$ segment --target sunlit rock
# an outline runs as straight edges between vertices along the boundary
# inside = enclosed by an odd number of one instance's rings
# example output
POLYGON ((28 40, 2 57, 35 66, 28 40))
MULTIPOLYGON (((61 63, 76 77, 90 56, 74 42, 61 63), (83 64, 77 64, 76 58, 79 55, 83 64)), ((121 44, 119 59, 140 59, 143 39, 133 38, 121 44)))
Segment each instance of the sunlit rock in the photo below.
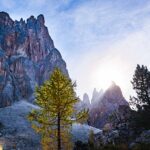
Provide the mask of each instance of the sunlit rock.
POLYGON ((57 67, 62 70, 64 74, 68 75, 68 72, 66 68, 66 64, 62 57, 60 53, 55 47, 53 41, 50 36, 47 28, 45 25, 44 15, 39 15, 36 19, 33 15, 25 21, 21 17, 20 21, 16 21, 12 20, 8 14, 4 12, 0 12, 0 107, 11 105, 15 101, 17 101, 23 98, 29 101, 33 101, 34 97, 33 96, 34 90, 36 85, 41 85, 44 81, 48 79, 54 68, 57 67))

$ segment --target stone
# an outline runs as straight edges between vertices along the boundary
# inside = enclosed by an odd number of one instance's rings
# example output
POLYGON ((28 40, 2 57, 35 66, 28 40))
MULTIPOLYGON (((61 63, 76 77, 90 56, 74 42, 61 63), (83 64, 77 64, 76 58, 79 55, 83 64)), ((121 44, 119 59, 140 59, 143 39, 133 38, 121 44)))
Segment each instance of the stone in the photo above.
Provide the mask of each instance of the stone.
POLYGON ((13 21, 10 17, 8 13, 4 12, 0 12, 0 107, 4 107, 13 104, 15 101, 19 101, 21 99, 25 99, 31 102, 34 100, 34 90, 36 85, 41 85, 45 80, 49 79, 49 77, 52 72, 56 67, 60 68, 65 75, 69 76, 66 66, 66 64, 62 57, 60 53, 55 47, 52 39, 49 34, 48 29, 45 25, 45 20, 43 15, 39 15, 36 19, 34 16, 29 17, 26 21, 21 18, 20 21, 13 21))
MULTIPOLYGON (((31 110, 36 109, 41 109, 36 105, 34 105, 26 101, 22 100, 18 101, 20 102, 16 102, 12 105, 4 108, 0 108, 0 122, 4 123, 0 129, 2 135, 0 137, 0 143, 2 142, 5 150, 19 149, 22 150, 41 150, 40 137, 40 135, 38 134, 32 129, 31 124, 27 119, 27 116, 31 110)), ((72 138, 73 142, 81 140, 83 142, 88 142, 89 135, 91 131, 91 129, 94 133, 95 134, 101 133, 102 131, 93 127, 86 125, 88 124, 83 124, 75 123, 74 125, 73 123, 71 130, 72 138)))
POLYGON ((127 106, 130 110, 128 102, 125 99, 122 94, 122 92, 119 86, 117 86, 114 82, 103 94, 100 98, 95 101, 92 101, 89 113, 89 124, 97 128, 103 128, 105 125, 106 124, 110 122, 110 118, 113 113, 118 110, 121 106, 125 106, 125 110, 127 106))
POLYGON ((90 106, 90 101, 89 97, 87 93, 86 92, 83 96, 83 102, 82 100, 83 104, 84 109, 85 108, 89 108, 90 106))

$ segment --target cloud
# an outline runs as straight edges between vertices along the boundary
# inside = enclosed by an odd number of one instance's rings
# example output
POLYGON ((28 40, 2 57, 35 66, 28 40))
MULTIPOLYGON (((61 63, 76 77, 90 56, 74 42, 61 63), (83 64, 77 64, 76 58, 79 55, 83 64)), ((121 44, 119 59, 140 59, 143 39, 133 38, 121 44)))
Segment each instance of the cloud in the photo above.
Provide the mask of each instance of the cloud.
POLYGON ((13 9, 15 6, 15 1, 13 0, 1 0, 0 3, 1 7, 4 7, 6 9, 13 9))
POLYGON ((33 5, 31 4, 37 5, 41 5, 39 6, 46 4, 46 2, 49 2, 46 0, 30 0, 30 4, 33 5))
MULTIPOLYGON (((71 26, 66 29, 62 29, 65 34, 60 35, 59 39, 67 39, 64 41, 73 47, 69 47, 68 56, 68 64, 70 72, 72 78, 77 80, 78 86, 77 88, 80 95, 84 92, 91 93, 92 89, 94 86, 100 89, 100 84, 96 84, 97 81, 91 81, 92 77, 93 66, 97 66, 97 70, 101 64, 101 60, 108 62, 110 58, 113 65, 119 64, 123 64, 120 67, 124 80, 126 80, 123 84, 119 85, 122 87, 124 95, 128 100, 130 93, 132 96, 132 89, 130 81, 134 72, 135 67, 137 63, 149 65, 149 59, 148 57, 150 53, 149 51, 150 47, 149 41, 150 37, 149 26, 150 22, 148 21, 150 16, 150 3, 139 4, 133 3, 131 8, 128 8, 130 3, 126 3, 126 7, 121 6, 124 4, 119 4, 104 3, 104 4, 88 2, 75 8, 74 10, 69 10, 69 12, 64 12, 61 14, 64 21, 63 25, 65 26, 65 21, 66 23, 70 22, 71 26), (72 59, 72 53, 74 57, 72 59)), ((63 43, 58 43, 63 46, 59 47, 65 47, 63 43)), ((63 42, 63 40, 59 40, 63 42)), ((101 78, 101 76, 98 77, 101 78)))
POLYGON ((93 72, 100 68, 101 64, 106 64, 108 65, 112 63, 118 67, 117 64, 121 64, 119 66, 124 80, 126 80, 126 84, 122 84, 123 92, 128 99, 128 94, 132 94, 130 81, 135 67, 137 63, 149 65, 149 61, 150 51, 149 53, 150 46, 149 42, 150 28, 149 26, 150 22, 149 20, 150 16, 150 0, 144 0, 141 1, 137 0, 128 0, 124 1, 120 0, 104 0, 106 1, 98 0, 85 0, 87 1, 79 0, 56 0, 58 1, 50 0, 27 0, 21 1, 5 0, 1 0, 0 3, 4 9, 9 8, 9 12, 12 18, 18 19, 22 17, 26 18, 32 15, 36 16, 41 13, 45 15, 46 25, 48 26, 50 34, 54 41, 55 45, 60 51, 65 59, 66 60, 70 75, 74 80, 77 80, 78 88, 77 86, 78 94, 81 96, 85 92, 91 93, 94 87, 101 88, 92 77, 93 72), (17 6, 14 4, 17 3, 17 6))
POLYGON ((124 36, 129 33, 142 27, 142 22, 144 22, 145 16, 143 15, 149 15, 150 5, 146 3, 146 5, 141 5, 132 10, 132 9, 128 10, 126 4, 124 9, 124 2, 122 5, 120 0, 117 4, 107 0, 106 2, 105 2, 93 0, 94 1, 87 1, 78 5, 72 9, 67 10, 59 12, 56 12, 54 18, 50 19, 49 18, 49 23, 48 23, 50 28, 54 34, 54 38, 57 44, 58 41, 58 47, 68 48, 73 50, 67 52, 73 53, 77 51, 84 52, 91 49, 97 45, 101 45, 98 43, 102 43, 106 41, 108 42, 124 36), (65 41, 65 43, 63 39, 67 39, 65 41))
MULTIPOLYGON (((124 38, 120 39, 115 42, 107 49, 105 49, 107 52, 104 58, 105 63, 104 64, 110 61, 111 59, 110 67, 113 63, 114 66, 118 67, 118 72, 122 72, 121 74, 122 78, 122 82, 118 80, 119 83, 118 83, 121 87, 126 98, 129 99, 129 95, 132 95, 133 93, 131 82, 134 72, 135 68, 137 64, 143 64, 148 66, 149 67, 150 62, 149 58, 150 54, 150 45, 149 41, 150 37, 150 22, 148 21, 143 24, 143 28, 137 31, 133 32, 129 34, 124 38)), ((97 61, 98 64, 101 65, 101 60, 97 61)), ((111 79, 111 74, 110 77, 111 79)))

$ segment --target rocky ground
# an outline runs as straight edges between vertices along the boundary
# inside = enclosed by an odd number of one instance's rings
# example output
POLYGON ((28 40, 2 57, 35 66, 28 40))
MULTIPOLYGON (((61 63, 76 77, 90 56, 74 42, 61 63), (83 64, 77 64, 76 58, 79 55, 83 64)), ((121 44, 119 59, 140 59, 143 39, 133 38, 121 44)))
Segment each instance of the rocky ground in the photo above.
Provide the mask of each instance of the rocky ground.
MULTIPOLYGON (((40 136, 34 132, 34 131, 31 127, 30 121, 29 123, 27 119, 27 114, 33 109, 38 109, 38 107, 25 101, 21 101, 14 104, 14 105, 3 108, 0 108, 0 143, 4 150, 11 150, 15 149, 20 150, 40 150, 40 136)), ((89 125, 74 124, 72 128, 73 140, 75 141, 79 140, 83 142, 87 142, 88 140, 89 134, 92 129, 95 134, 102 132, 101 130, 88 126, 89 125)))
POLYGON ((26 117, 27 115, 32 109, 37 108, 37 107, 31 104, 24 101, 22 101, 10 106, 5 108, 1 108, 0 111, 0 116, 1 128, 0 132, 1 138, 0 136, 0 141, 4 148, 4 149, 8 150, 13 149, 27 150, 36 150, 40 149, 40 145, 39 141, 40 139, 39 135, 36 134, 31 127, 30 123, 28 122, 26 117))

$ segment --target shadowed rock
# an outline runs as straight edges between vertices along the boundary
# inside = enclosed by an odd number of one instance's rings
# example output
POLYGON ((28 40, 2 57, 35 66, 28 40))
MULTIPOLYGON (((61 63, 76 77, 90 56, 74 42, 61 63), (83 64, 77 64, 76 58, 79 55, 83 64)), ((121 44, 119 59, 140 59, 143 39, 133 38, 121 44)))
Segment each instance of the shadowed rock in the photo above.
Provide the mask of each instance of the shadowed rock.
MULTIPOLYGON (((19 101, 10 106, 4 108, 0 108, 0 144, 2 144, 5 150, 10 150, 14 149, 21 150, 41 150, 40 139, 40 135, 36 134, 34 130, 31 128, 31 124, 30 123, 27 119, 27 116, 30 111, 34 109, 39 109, 39 107, 25 101, 19 101)), ((77 141, 79 140, 83 142, 87 142, 91 129, 96 134, 103 131, 100 130, 87 125, 75 124, 73 124, 71 132, 73 136, 73 141, 77 141)))
POLYGON ((68 75, 68 72, 66 68, 66 64, 62 57, 60 53, 55 47, 53 41, 50 36, 47 28, 45 25, 44 15, 39 15, 36 19, 33 15, 25 21, 21 17, 20 21, 13 21, 8 14, 4 12, 0 12, 0 107, 4 107, 10 105, 15 101, 17 101, 23 98, 29 101, 33 101, 33 96, 35 85, 41 85, 44 81, 48 79, 54 68, 57 67, 62 70, 64 74, 68 75))
POLYGON ((92 103, 92 105, 90 109, 90 116, 89 120, 90 124, 91 125, 95 127, 100 128, 104 127, 105 124, 109 122, 109 119, 111 115, 114 111, 117 111, 120 106, 127 106, 129 109, 129 105, 128 103, 125 99, 122 94, 122 92, 119 86, 117 86, 114 82, 104 93, 100 99, 92 103))

